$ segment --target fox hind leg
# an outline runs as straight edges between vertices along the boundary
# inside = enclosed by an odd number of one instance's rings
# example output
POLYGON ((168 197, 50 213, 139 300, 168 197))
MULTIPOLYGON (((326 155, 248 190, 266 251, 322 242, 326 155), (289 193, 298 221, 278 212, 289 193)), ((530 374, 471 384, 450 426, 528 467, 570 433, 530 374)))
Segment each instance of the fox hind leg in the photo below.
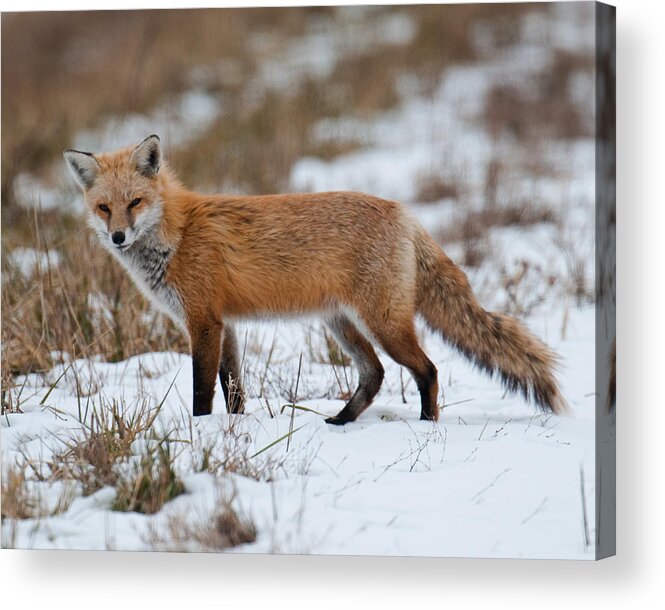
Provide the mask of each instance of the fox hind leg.
POLYGON ((439 416, 439 409, 437 401, 438 389, 437 369, 419 345, 412 319, 399 324, 390 324, 383 326, 373 325, 370 329, 381 346, 395 362, 407 368, 415 379, 421 398, 421 420, 437 421, 439 416))
POLYGON ((381 387, 384 375, 384 370, 373 347, 367 339, 345 315, 339 314, 326 319, 326 324, 343 350, 350 355, 359 371, 359 386, 347 404, 336 416, 326 419, 326 423, 341 425, 353 421, 369 406, 381 387))
POLYGON ((226 324, 223 334, 221 355, 219 372, 219 376, 225 398, 228 413, 242 413, 244 410, 244 393, 241 382, 240 367, 237 342, 235 331, 232 326, 226 324))

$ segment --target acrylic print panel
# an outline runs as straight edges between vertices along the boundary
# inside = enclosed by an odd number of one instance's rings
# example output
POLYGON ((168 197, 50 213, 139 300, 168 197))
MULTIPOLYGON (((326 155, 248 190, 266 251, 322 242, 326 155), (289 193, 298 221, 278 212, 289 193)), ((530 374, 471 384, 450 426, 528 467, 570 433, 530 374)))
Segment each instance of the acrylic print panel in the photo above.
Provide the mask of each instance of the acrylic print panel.
POLYGON ((592 559, 614 553, 614 371, 615 353, 614 174, 614 9, 603 4, 565 3, 21 13, 2 15, 2 546, 9 548, 592 559))

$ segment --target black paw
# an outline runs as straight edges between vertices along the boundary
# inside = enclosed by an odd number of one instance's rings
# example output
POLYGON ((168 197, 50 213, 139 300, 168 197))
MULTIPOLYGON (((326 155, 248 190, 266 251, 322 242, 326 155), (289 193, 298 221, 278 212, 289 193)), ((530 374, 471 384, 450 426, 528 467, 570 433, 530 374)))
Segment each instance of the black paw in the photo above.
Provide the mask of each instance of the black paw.
POLYGON ((325 419, 325 423, 339 426, 344 425, 349 422, 348 421, 348 420, 340 418, 337 416, 333 416, 325 419))

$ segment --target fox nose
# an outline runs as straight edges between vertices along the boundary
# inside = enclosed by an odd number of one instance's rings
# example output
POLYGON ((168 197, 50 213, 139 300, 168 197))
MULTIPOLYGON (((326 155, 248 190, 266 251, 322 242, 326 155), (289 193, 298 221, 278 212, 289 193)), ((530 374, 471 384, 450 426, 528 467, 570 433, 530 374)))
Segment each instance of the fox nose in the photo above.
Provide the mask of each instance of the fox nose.
POLYGON ((124 232, 120 231, 117 231, 112 234, 112 240, 115 245, 122 245, 125 240, 125 236, 124 232))

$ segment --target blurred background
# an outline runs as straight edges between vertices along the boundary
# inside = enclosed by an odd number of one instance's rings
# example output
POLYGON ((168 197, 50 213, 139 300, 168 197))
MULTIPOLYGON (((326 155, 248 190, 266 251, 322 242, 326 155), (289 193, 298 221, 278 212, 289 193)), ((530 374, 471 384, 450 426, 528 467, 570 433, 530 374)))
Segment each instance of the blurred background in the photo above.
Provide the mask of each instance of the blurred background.
POLYGON ((457 262, 463 265, 484 305, 523 317, 582 306, 594 299, 594 16, 592 3, 556 3, 142 11, 19 13, 2 15, 2 354, 3 396, 17 374, 44 371, 75 356, 117 361, 145 351, 187 350, 187 343, 168 321, 151 309, 123 272, 93 241, 84 221, 82 197, 66 173, 61 151, 70 147, 96 152, 134 144, 157 132, 164 142, 167 159, 190 188, 210 192, 261 193, 320 190, 358 190, 403 201, 457 262))

